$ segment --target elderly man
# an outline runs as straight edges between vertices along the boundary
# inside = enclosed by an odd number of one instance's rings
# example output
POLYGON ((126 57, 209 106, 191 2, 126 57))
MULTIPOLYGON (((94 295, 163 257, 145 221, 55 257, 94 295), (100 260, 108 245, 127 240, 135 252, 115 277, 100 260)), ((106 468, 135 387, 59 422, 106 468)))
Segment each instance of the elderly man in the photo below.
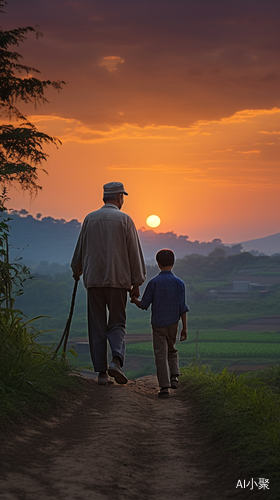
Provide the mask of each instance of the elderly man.
POLYGON ((133 296, 139 297, 139 286, 145 281, 146 271, 143 255, 137 231, 130 216, 120 211, 124 202, 124 195, 128 194, 121 182, 111 182, 104 185, 104 207, 87 215, 83 223, 71 264, 74 279, 78 280, 83 273, 83 282, 87 290, 88 314, 88 328, 91 357, 95 371, 99 372, 98 381, 99 385, 106 385, 112 383, 111 376, 120 384, 127 384, 127 379, 122 370, 125 354, 126 315, 127 291, 133 296), (108 371, 107 350, 107 340, 112 352, 112 359, 108 371))

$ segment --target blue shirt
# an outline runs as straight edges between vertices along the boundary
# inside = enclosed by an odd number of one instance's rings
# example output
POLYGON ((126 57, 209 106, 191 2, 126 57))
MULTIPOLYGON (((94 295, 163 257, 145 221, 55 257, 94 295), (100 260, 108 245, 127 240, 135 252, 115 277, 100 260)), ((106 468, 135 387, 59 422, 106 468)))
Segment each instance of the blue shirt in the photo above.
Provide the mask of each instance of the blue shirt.
POLYGON ((152 303, 152 309, 151 322, 154 327, 163 327, 172 325, 178 322, 181 316, 185 313, 189 311, 189 309, 185 302, 185 286, 183 281, 175 276, 171 271, 161 271, 158 275, 149 281, 144 292, 142 299, 140 302, 139 307, 146 310, 152 303))

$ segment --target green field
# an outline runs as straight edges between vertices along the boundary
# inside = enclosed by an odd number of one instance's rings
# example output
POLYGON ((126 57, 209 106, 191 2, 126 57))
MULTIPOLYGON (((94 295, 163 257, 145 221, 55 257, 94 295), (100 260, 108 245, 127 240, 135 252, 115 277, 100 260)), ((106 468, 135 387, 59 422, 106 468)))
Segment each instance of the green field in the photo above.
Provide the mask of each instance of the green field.
MULTIPOLYGON (((198 330, 198 342, 213 342, 246 343, 280 343, 280 333, 272 333, 267 331, 261 332, 249 332, 245 331, 237 332, 225 330, 218 331, 216 330, 198 330)), ((188 338, 187 342, 184 342, 181 346, 195 342, 196 342, 196 333, 193 331, 188 331, 188 338)))
MULTIPOLYGON (((198 351, 201 358, 228 359, 247 359, 251 358, 256 359, 280 359, 280 343, 262 343, 244 342, 240 343, 234 342, 200 342, 198 346, 198 351)), ((139 344, 132 344, 127 346, 127 354, 136 356, 140 355, 145 356, 153 356, 152 343, 141 343, 139 344)), ((187 342, 182 345, 177 345, 179 353, 183 358, 192 358, 196 357, 196 346, 194 342, 188 343, 187 342)))
MULTIPOLYGON (((226 290, 232 288, 232 278, 240 275, 241 279, 246 275, 254 276, 264 284, 267 276, 279 276, 277 270, 280 266, 280 259, 276 257, 256 257, 245 252, 240 255, 225 257, 216 252, 208 257, 193 255, 177 261, 173 272, 185 281, 187 300, 190 310, 188 314, 188 341, 178 345, 181 366, 190 362, 197 357, 211 366, 220 369, 225 366, 241 363, 252 365, 259 363, 268 364, 280 362, 280 332, 251 332, 245 331, 237 332, 229 330, 234 326, 261 317, 280 314, 280 283, 272 285, 269 294, 263 298, 256 292, 249 294, 246 300, 215 300, 209 296, 208 291, 212 289, 226 290), (196 331, 198 331, 198 357, 196 350, 196 331)), ((73 286, 71 272, 50 276, 39 276, 25 284, 25 293, 17 298, 16 305, 29 318, 39 315, 48 315, 36 322, 37 331, 49 330, 40 337, 40 343, 49 343, 56 342, 62 334, 68 315, 73 286)), ((133 377, 149 374, 154 368, 152 344, 127 344, 127 364, 129 374, 133 377)), ((79 285, 70 335, 70 339, 87 338, 86 293, 81 281, 79 285)), ((128 301, 127 312, 127 333, 151 333, 150 310, 142 311, 128 301)), ((77 362, 81 365, 91 365, 89 355, 79 356, 77 362)), ((148 280, 159 271, 155 268, 148 268, 148 280)), ((143 294, 144 285, 141 289, 143 294)))
MULTIPOLYGON (((187 300, 190 310, 188 317, 188 325, 190 330, 215 330, 227 329, 237 324, 263 316, 276 315, 280 314, 280 283, 272 286, 270 295, 265 298, 261 299, 258 293, 249 294, 248 300, 230 301, 220 301, 211 299, 207 294, 210 289, 223 289, 232 287, 232 277, 240 272, 256 273, 256 268, 262 268, 262 275, 258 276, 264 283, 267 276, 271 274, 275 277, 279 274, 275 271, 280 265, 280 258, 255 257, 245 252, 239 255, 225 258, 215 257, 191 256, 177 260, 174 272, 186 283, 187 300)), ((16 307, 23 311, 28 318, 40 315, 45 315, 50 317, 41 318, 37 323, 37 330, 54 330, 45 335, 45 340, 56 340, 63 330, 68 316, 73 284, 71 271, 52 276, 46 275, 37 276, 24 284, 25 293, 16 299, 16 307)), ((81 280, 79 284, 71 332, 72 337, 85 337, 87 333, 86 306, 86 293, 81 280)), ((150 311, 142 311, 128 302, 127 313, 127 333, 146 333, 151 331, 150 318, 150 311)), ((148 279, 157 274, 158 268, 148 268, 148 279)), ((141 289, 143 293, 144 285, 141 289)))
MULTIPOLYGON (((180 368, 189 365, 195 358, 201 364, 206 364, 210 366, 212 371, 216 373, 226 367, 233 365, 249 365, 252 370, 254 366, 261 365, 276 365, 280 364, 280 333, 252 332, 206 331, 200 331, 198 335, 198 357, 196 350, 196 332, 190 332, 188 340, 183 343, 177 342, 176 346, 179 352, 180 368)), ((152 342, 146 342, 144 343, 128 344, 126 347, 126 353, 125 370, 130 379, 150 374, 155 373, 155 366, 152 342)), ((91 362, 89 354, 79 355, 75 362, 79 366, 91 366, 91 362)))

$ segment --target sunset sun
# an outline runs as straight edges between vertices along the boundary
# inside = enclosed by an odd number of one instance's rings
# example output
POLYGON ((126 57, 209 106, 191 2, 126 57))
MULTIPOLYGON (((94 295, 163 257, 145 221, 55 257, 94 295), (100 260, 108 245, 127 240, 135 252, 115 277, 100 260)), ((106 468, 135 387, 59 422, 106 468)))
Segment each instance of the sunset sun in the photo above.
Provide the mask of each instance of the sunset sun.
POLYGON ((161 219, 156 215, 149 215, 151 216, 147 217, 146 222, 148 226, 154 228, 159 226, 161 222, 161 219))

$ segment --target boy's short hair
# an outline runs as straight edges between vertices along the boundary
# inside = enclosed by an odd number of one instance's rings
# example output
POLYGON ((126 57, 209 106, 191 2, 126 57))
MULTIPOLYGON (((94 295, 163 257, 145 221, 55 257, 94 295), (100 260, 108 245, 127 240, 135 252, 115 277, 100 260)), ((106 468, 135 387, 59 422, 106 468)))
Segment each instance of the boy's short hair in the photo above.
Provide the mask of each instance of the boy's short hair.
POLYGON ((159 251, 158 251, 156 255, 156 261, 162 266, 173 266, 175 261, 175 256, 173 251, 169 249, 163 249, 159 251))

